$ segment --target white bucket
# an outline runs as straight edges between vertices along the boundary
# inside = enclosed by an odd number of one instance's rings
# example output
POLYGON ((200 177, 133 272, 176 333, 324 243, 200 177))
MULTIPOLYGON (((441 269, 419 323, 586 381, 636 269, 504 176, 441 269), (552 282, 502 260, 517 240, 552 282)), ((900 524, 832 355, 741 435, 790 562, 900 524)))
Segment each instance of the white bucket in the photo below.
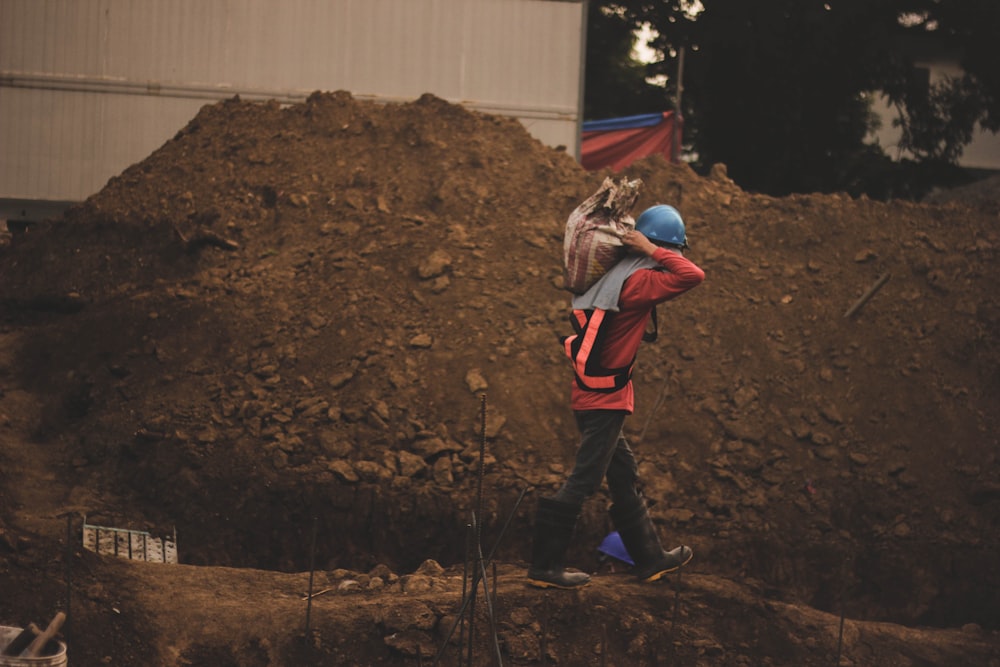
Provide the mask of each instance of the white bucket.
MULTIPOLYGON (((6 656, 0 655, 0 667, 64 667, 68 664, 66 646, 63 642, 53 639, 47 643, 42 652, 50 654, 33 657, 6 656)), ((7 626, 0 626, 0 654, 4 651, 9 644, 22 632, 22 628, 7 626)))

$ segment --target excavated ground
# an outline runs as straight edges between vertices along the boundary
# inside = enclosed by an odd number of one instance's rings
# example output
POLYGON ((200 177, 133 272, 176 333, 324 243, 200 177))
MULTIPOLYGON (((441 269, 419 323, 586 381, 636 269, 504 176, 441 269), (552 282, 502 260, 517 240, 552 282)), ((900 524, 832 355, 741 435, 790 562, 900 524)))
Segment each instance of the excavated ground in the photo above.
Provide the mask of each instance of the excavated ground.
POLYGON ((230 100, 207 106, 171 140, 65 216, 8 237, 0 261, 0 625, 42 624, 70 599, 70 664, 240 665, 375 664, 459 664, 466 638, 478 664, 543 664, 825 665, 1000 665, 1000 474, 997 463, 1000 373, 997 198, 884 203, 838 195, 770 197, 743 192, 718 164, 708 178, 656 158, 637 164, 625 175, 645 182, 637 210, 661 201, 680 207, 705 284, 660 309, 661 340, 639 352, 636 413, 627 426, 664 540, 691 544, 697 556, 684 575, 661 586, 640 586, 598 561, 596 547, 610 529, 602 493, 588 503, 570 559, 600 576, 581 592, 543 593, 523 586, 534 499, 556 488, 572 459, 576 434, 567 402, 569 373, 556 337, 569 332, 561 259, 565 218, 609 173, 586 173, 567 153, 540 145, 514 120, 477 114, 428 95, 410 104, 375 105, 339 92, 287 107, 230 100), (82 517, 90 523, 178 535, 179 566, 132 563, 81 549, 82 517), (448 636, 461 610, 473 514, 481 517, 481 544, 497 565, 488 575, 495 633, 481 593, 474 626, 448 636), (306 604, 311 563, 314 590, 330 589, 306 604))

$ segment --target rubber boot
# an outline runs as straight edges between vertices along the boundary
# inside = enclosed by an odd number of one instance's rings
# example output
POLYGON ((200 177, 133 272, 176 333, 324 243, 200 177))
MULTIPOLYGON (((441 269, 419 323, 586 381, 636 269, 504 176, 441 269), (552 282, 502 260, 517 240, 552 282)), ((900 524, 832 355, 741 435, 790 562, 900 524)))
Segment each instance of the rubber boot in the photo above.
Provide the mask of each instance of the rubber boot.
POLYGON ((692 550, 686 546, 679 546, 668 552, 662 548, 644 498, 637 497, 624 503, 617 503, 610 508, 609 513, 627 551, 635 563, 633 572, 641 582, 655 582, 668 573, 676 570, 690 561, 693 556, 692 550))
POLYGON ((534 530, 531 567, 528 572, 529 585, 541 588, 550 588, 571 589, 581 587, 589 582, 591 576, 582 572, 567 572, 564 568, 565 555, 570 543, 581 508, 579 506, 561 502, 551 498, 541 497, 538 502, 534 530))

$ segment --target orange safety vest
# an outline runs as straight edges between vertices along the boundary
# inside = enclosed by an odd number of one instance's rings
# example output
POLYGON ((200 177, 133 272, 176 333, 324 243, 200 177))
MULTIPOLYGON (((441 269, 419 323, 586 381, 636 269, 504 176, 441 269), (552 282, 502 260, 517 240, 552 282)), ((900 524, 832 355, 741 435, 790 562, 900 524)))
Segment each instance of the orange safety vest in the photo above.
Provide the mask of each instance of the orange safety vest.
MULTIPOLYGON (((584 310, 573 310, 569 318, 575 332, 574 335, 561 337, 565 352, 572 363, 577 384, 581 389, 601 393, 612 393, 625 387, 631 379, 635 357, 625 366, 617 368, 607 368, 602 365, 600 359, 600 351, 606 329, 604 325, 610 321, 607 310, 595 308, 584 310)), ((653 331, 643 334, 643 341, 648 342, 656 341, 657 333, 656 311, 654 307, 652 314, 653 331)))

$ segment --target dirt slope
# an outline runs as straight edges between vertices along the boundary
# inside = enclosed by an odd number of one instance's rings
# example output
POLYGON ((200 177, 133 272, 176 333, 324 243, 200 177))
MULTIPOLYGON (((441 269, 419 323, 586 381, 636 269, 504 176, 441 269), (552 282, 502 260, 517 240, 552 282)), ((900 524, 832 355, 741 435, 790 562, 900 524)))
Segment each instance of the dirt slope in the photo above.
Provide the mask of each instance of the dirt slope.
MULTIPOLYGON (((697 557, 679 588, 644 590, 612 574, 577 594, 541 596, 520 583, 535 496, 557 487, 576 442, 567 400, 569 375, 555 338, 569 330, 560 268, 565 217, 608 174, 584 172, 567 154, 538 144, 516 121, 476 114, 428 95, 412 104, 379 106, 335 92, 289 107, 232 100, 205 107, 176 137, 64 217, 16 235, 0 253, 2 474, 0 494, 0 582, 0 623, 39 622, 64 600, 65 520, 178 533, 182 567, 134 565, 74 550, 76 621, 71 644, 87 664, 129 664, 143 654, 162 664, 415 664, 441 645, 459 604, 468 518, 480 509, 486 546, 499 542, 498 618, 505 660, 531 664, 543 650, 566 664, 654 664, 671 656, 687 664, 832 664, 838 651, 853 664, 999 664, 997 407, 1000 390, 995 206, 867 201, 837 195, 772 198, 742 192, 719 165, 708 179, 655 158, 627 172, 645 183, 637 209, 663 200, 682 209, 705 285, 660 309, 661 341, 639 353, 636 414, 628 426, 663 534, 693 545, 697 557), (314 601, 313 635, 302 644, 304 577, 312 557, 329 592, 314 601), (882 287, 849 318, 844 315, 877 283, 882 287)), ((598 569, 595 548, 608 529, 605 497, 589 503, 572 557, 583 568, 598 569)))

